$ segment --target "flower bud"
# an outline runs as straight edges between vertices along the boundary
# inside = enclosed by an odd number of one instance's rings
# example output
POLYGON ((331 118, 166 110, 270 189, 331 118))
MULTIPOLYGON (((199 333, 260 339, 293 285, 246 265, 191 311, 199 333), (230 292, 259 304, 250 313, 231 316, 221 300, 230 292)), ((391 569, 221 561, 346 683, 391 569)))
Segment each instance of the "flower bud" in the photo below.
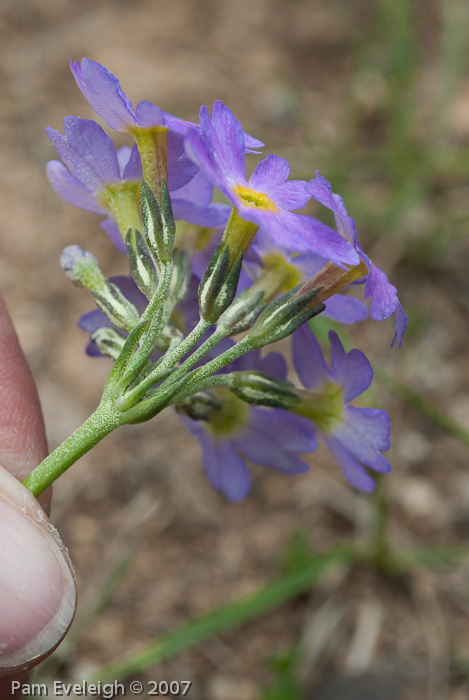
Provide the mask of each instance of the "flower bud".
POLYGON ((248 403, 279 408, 286 410, 293 410, 294 406, 298 404, 300 400, 295 393, 295 387, 290 382, 277 379, 260 371, 252 370, 251 371, 235 372, 232 374, 233 380, 230 389, 237 397, 248 403))
POLYGON ((239 254, 234 264, 230 265, 230 254, 228 246, 222 242, 216 249, 212 256, 207 269, 199 285, 198 294, 201 317, 211 323, 215 323, 221 315, 231 304, 235 296, 242 263, 242 254, 239 254))
POLYGON ((165 180, 161 181, 161 207, 146 181, 142 179, 141 188, 141 199, 142 215, 144 231, 144 237, 150 251, 156 256, 157 260, 163 263, 170 262, 174 245, 175 233, 175 223, 172 211, 170 196, 165 180))
POLYGON ((60 264, 73 284, 86 289, 91 293, 98 307, 104 312, 115 327, 121 330, 129 331, 137 324, 139 317, 136 307, 125 297, 117 286, 106 279, 100 270, 98 262, 95 256, 76 245, 71 245, 63 250, 60 260, 60 264))
POLYGON ((138 287, 149 300, 155 291, 157 286, 157 276, 154 262, 151 256, 140 232, 136 229, 129 229, 126 236, 126 247, 130 271, 133 278, 138 287))
POLYGON ((302 294, 298 294, 302 285, 297 285, 267 306, 247 336, 253 348, 259 348, 282 339, 294 332, 301 325, 326 309, 324 304, 309 306, 319 291, 319 287, 302 294))

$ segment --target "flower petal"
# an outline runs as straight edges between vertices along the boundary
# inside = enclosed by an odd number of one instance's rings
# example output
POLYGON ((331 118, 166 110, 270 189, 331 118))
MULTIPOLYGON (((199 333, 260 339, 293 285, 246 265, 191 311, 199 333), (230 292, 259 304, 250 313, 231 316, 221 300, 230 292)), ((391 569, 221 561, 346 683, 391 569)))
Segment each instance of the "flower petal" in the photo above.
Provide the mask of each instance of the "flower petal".
POLYGON ((313 178, 308 184, 309 190, 312 197, 328 208, 333 211, 338 232, 352 245, 355 245, 357 240, 357 233, 354 219, 348 215, 343 199, 338 195, 333 193, 330 183, 316 171, 316 178, 313 178))
POLYGON ((290 171, 290 166, 287 160, 273 154, 269 154, 266 159, 260 162, 249 179, 249 186, 258 191, 267 194, 280 208, 291 210, 303 208, 310 198, 310 194, 307 189, 307 184, 302 181, 286 181, 290 171))
POLYGON ((336 294, 326 300, 326 308, 323 315, 345 324, 353 324, 356 322, 364 320, 368 317, 368 310, 367 306, 362 300, 352 297, 340 294, 336 294))
POLYGON ((120 232, 117 224, 115 220, 111 215, 106 218, 100 224, 103 229, 110 238, 113 243, 122 253, 126 254, 126 247, 120 232))
POLYGON ((175 220, 180 220, 187 221, 200 226, 211 228, 225 227, 232 209, 227 205, 219 203, 214 203, 207 205, 199 205, 188 200, 172 198, 172 209, 175 220))
POLYGON ((394 322, 395 320, 395 333, 391 345, 392 348, 397 338, 398 344, 398 348, 401 348, 403 337, 407 327, 408 319, 407 315, 404 312, 399 301, 395 311, 394 322))
POLYGON ((375 446, 364 436, 355 430, 354 426, 344 423, 334 430, 332 434, 353 457, 366 466, 375 470, 381 473, 389 473, 391 468, 389 462, 375 446))
POLYGON ((162 110, 151 102, 145 100, 138 103, 135 112, 137 123, 139 127, 147 128, 155 126, 165 126, 165 116, 162 110))
POLYGON ((376 448, 381 451, 387 451, 390 446, 390 420, 387 412, 381 409, 366 408, 351 406, 346 406, 346 421, 356 432, 360 434, 376 448))
POLYGON ((258 367, 259 370, 269 375, 279 379, 285 380, 287 375, 287 364, 285 358, 282 354, 276 352, 272 352, 260 360, 258 367))
POLYGON ((385 273, 379 268, 370 262, 367 280, 365 284, 364 295, 366 299, 370 298, 370 317, 379 321, 389 318, 395 311, 398 305, 397 290, 389 281, 385 273))
POLYGON ((235 181, 241 181, 245 180, 245 142, 243 129, 241 124, 228 107, 225 106, 222 101, 218 100, 213 105, 211 126, 208 128, 208 122, 205 116, 202 121, 202 107, 201 114, 201 125, 204 132, 210 139, 216 155, 219 167, 231 178, 235 181))
POLYGON ((329 331, 329 337, 331 348, 331 370, 333 379, 337 381, 344 389, 344 401, 349 402, 365 391, 371 384, 373 377, 373 370, 370 363, 364 354, 359 349, 354 349, 346 353, 338 336, 334 331, 329 331))
POLYGON ((330 379, 330 373, 324 358, 320 347, 315 337, 308 324, 306 322, 292 334, 292 352, 294 367, 303 385, 307 389, 312 390, 321 386, 325 380, 330 379))
POLYGON ((136 117, 131 104, 122 90, 119 81, 110 71, 100 64, 86 58, 74 63, 70 59, 70 68, 80 90, 94 111, 101 116, 111 128, 123 131, 127 131, 137 124, 136 117))
POLYGON ((54 189, 60 197, 70 204, 97 214, 106 215, 107 211, 99 202, 82 184, 82 183, 70 174, 62 163, 56 160, 47 162, 46 173, 49 181, 54 189))
POLYGON ((278 409, 273 409, 269 410, 258 408, 253 408, 250 416, 249 427, 261 435, 264 435, 276 448, 298 453, 308 453, 317 450, 317 441, 316 434, 311 421, 303 417, 278 409))
MULTIPOLYGON (((130 150, 128 157, 127 162, 124 166, 122 174, 122 179, 129 180, 135 180, 139 181, 143 178, 141 160, 137 145, 128 150, 130 150)), ((119 157, 119 151, 118 154, 119 157)))
POLYGON ((115 182, 120 180, 119 166, 115 149, 112 141, 98 124, 92 120, 81 119, 73 116, 69 116, 64 119, 64 136, 53 129, 47 127, 46 131, 57 152, 71 174, 76 178, 92 193, 97 193, 105 184, 115 182))
POLYGON ((338 440, 329 435, 328 437, 323 436, 324 441, 329 450, 337 460, 342 468, 345 476, 351 484, 360 490, 367 492, 373 491, 375 487, 375 483, 372 477, 366 471, 347 451, 338 440))
POLYGON ((344 264, 351 265, 355 265, 359 263, 359 257, 355 249, 338 233, 334 229, 311 217, 299 214, 287 213, 284 218, 284 225, 290 233, 296 233, 298 237, 304 241, 302 252, 313 252, 340 266, 344 264))
POLYGON ((203 452, 203 464, 208 477, 213 487, 224 494, 231 501, 239 501, 246 497, 250 488, 250 476, 245 463, 229 441, 216 441, 204 429, 200 436, 203 452))

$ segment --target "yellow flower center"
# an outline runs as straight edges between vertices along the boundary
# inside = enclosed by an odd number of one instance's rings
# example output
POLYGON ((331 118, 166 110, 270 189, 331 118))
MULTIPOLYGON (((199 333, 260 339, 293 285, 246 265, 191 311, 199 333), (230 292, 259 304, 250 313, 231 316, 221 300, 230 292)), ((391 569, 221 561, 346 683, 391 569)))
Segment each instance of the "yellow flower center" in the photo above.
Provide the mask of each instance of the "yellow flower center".
POLYGON ((251 188, 240 185, 236 185, 233 190, 238 197, 239 197, 243 204, 249 206, 264 210, 270 210, 268 211, 278 212, 279 210, 276 204, 263 192, 259 192, 251 188))

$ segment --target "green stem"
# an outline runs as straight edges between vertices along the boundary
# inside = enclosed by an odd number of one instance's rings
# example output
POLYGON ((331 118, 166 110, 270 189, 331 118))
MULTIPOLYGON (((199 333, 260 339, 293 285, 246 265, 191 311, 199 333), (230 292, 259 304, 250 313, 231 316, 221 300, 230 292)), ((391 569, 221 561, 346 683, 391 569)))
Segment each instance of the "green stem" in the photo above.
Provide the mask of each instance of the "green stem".
MULTIPOLYGON (((187 395, 185 391, 197 384, 198 387, 200 381, 206 378, 253 349, 249 337, 245 336, 243 339, 220 355, 201 367, 189 374, 187 381, 184 385, 183 391, 187 397, 194 392, 193 388, 187 395)), ((168 378, 168 382, 172 383, 174 375, 168 378)))
POLYGON ((135 405, 140 398, 152 387, 166 376, 169 369, 190 350, 191 347, 201 338, 211 325, 211 324, 201 319, 196 326, 182 342, 180 343, 161 360, 155 369, 148 375, 133 389, 124 395, 119 402, 119 408, 124 411, 135 405))
POLYGON ((69 437, 46 458, 22 483, 37 497, 74 463, 107 435, 122 424, 122 415, 114 407, 112 403, 103 400, 89 418, 69 437))
POLYGON ((180 402, 181 401, 196 393, 217 387, 223 387, 228 389, 232 389, 235 373, 230 373, 226 374, 214 375, 201 380, 188 388, 184 386, 182 390, 173 395, 172 399, 174 403, 180 402))

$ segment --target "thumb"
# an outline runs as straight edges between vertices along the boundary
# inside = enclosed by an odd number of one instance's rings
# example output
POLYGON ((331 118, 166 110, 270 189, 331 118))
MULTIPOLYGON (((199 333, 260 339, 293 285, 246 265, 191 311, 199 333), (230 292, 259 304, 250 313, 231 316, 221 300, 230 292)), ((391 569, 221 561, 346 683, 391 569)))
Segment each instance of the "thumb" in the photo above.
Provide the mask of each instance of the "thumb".
POLYGON ((67 553, 56 531, 47 519, 44 512, 30 492, 5 469, 0 468, 0 676, 13 674, 33 666, 48 655, 61 641, 72 621, 76 603, 75 579, 72 566, 67 553))
POLYGON ((41 412, 34 382, 22 352, 3 301, 0 296, 0 463, 0 590, 0 676, 9 675, 31 667, 51 652, 63 638, 73 618, 76 602, 76 590, 73 569, 67 553, 58 535, 35 498, 17 479, 22 478, 46 455, 46 444, 41 412))

